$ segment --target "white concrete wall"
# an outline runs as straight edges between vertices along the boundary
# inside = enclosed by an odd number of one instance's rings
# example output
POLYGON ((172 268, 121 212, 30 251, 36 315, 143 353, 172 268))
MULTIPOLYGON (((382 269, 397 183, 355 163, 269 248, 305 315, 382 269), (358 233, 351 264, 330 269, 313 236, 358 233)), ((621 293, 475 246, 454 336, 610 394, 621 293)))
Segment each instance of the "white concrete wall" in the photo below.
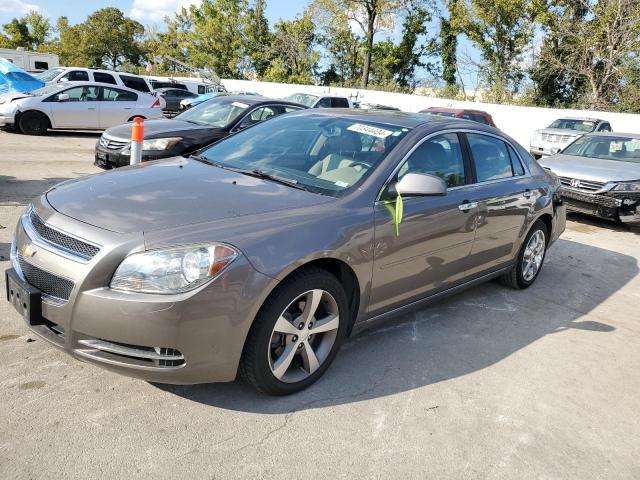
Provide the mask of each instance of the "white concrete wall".
POLYGON ((368 90, 273 83, 252 81, 223 79, 222 82, 229 91, 235 90, 254 91, 266 96, 280 98, 298 92, 321 94, 329 92, 354 97, 359 93, 358 99, 362 102, 375 103, 393 106, 405 111, 416 112, 431 106, 461 108, 472 108, 486 111, 491 114, 497 126, 528 149, 531 136, 536 129, 547 127, 553 120, 563 116, 576 116, 601 118, 610 122, 614 131, 630 133, 640 133, 640 115, 580 110, 528 107, 457 101, 431 97, 368 90))

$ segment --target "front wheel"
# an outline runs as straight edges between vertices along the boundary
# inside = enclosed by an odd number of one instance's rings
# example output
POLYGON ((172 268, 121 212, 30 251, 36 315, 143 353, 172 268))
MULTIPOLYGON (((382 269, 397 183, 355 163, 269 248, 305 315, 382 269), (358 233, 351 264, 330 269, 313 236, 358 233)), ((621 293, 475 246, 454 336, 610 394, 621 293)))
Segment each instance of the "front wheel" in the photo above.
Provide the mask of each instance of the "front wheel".
POLYGON ((252 326, 246 341, 239 373, 250 385, 259 391, 274 395, 290 394, 308 387, 322 376, 335 357, 345 336, 349 315, 348 301, 342 286, 336 277, 323 270, 311 268, 286 279, 266 301, 252 326))
POLYGON ((538 276, 544 262, 549 233, 545 224, 541 220, 537 220, 532 227, 527 235, 518 255, 517 261, 510 271, 504 274, 501 278, 502 283, 516 289, 522 289, 527 288, 532 285, 538 276))
POLYGON ((20 116, 19 122, 19 128, 24 134, 33 135, 43 135, 47 132, 49 125, 48 118, 42 113, 34 111, 27 111, 20 116))

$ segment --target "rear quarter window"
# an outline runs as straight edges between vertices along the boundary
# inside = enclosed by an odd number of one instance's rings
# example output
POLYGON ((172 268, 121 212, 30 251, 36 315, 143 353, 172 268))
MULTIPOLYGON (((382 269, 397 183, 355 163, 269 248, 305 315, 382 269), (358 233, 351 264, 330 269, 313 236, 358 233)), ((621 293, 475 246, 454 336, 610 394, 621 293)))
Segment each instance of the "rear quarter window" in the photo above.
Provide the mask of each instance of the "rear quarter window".
POLYGON ((349 108, 349 104, 347 99, 345 98, 336 97, 331 99, 331 104, 332 108, 349 108))
POLYGON ((93 74, 95 82, 107 83, 111 84, 116 85, 117 83, 113 75, 107 73, 101 72, 94 72, 93 74))

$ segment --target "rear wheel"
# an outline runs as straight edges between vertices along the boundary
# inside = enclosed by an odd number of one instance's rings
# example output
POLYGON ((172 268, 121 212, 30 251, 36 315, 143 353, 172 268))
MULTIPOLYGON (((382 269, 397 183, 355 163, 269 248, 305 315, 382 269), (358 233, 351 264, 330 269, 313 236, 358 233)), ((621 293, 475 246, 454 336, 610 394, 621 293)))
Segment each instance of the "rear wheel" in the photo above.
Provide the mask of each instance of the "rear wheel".
POLYGON ((516 289, 522 289, 527 288, 532 285, 538 276, 544 262, 549 233, 546 226, 542 221, 538 220, 534 224, 527 235, 518 255, 517 263, 512 268, 509 272, 505 273, 501 278, 501 282, 506 285, 516 289))
POLYGON ((49 127, 49 120, 44 114, 34 111, 29 111, 21 114, 19 121, 19 129, 24 133, 30 135, 44 135, 47 131, 49 127))
POLYGON ((335 357, 345 336, 349 315, 348 302, 343 288, 335 277, 324 270, 313 268, 296 274, 283 282, 265 302, 250 331, 246 341, 239 373, 250 385, 259 391, 274 395, 290 394, 306 388, 322 376, 335 357))

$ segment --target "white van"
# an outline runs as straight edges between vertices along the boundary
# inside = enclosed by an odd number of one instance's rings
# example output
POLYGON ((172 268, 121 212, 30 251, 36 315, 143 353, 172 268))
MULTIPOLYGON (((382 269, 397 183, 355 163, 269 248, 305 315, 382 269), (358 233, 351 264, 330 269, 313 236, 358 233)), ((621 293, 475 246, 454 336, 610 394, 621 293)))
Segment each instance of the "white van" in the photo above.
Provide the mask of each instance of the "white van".
POLYGON ((59 66, 59 62, 58 55, 50 53, 32 52, 20 47, 16 49, 8 49, 0 48, 0 57, 4 58, 19 67, 28 72, 34 73, 46 71, 47 70, 59 66))
POLYGON ((127 87, 145 93, 152 93, 153 89, 148 80, 139 75, 122 72, 103 69, 75 67, 60 67, 50 69, 36 76, 48 85, 63 82, 74 82, 83 81, 105 83, 127 87))

